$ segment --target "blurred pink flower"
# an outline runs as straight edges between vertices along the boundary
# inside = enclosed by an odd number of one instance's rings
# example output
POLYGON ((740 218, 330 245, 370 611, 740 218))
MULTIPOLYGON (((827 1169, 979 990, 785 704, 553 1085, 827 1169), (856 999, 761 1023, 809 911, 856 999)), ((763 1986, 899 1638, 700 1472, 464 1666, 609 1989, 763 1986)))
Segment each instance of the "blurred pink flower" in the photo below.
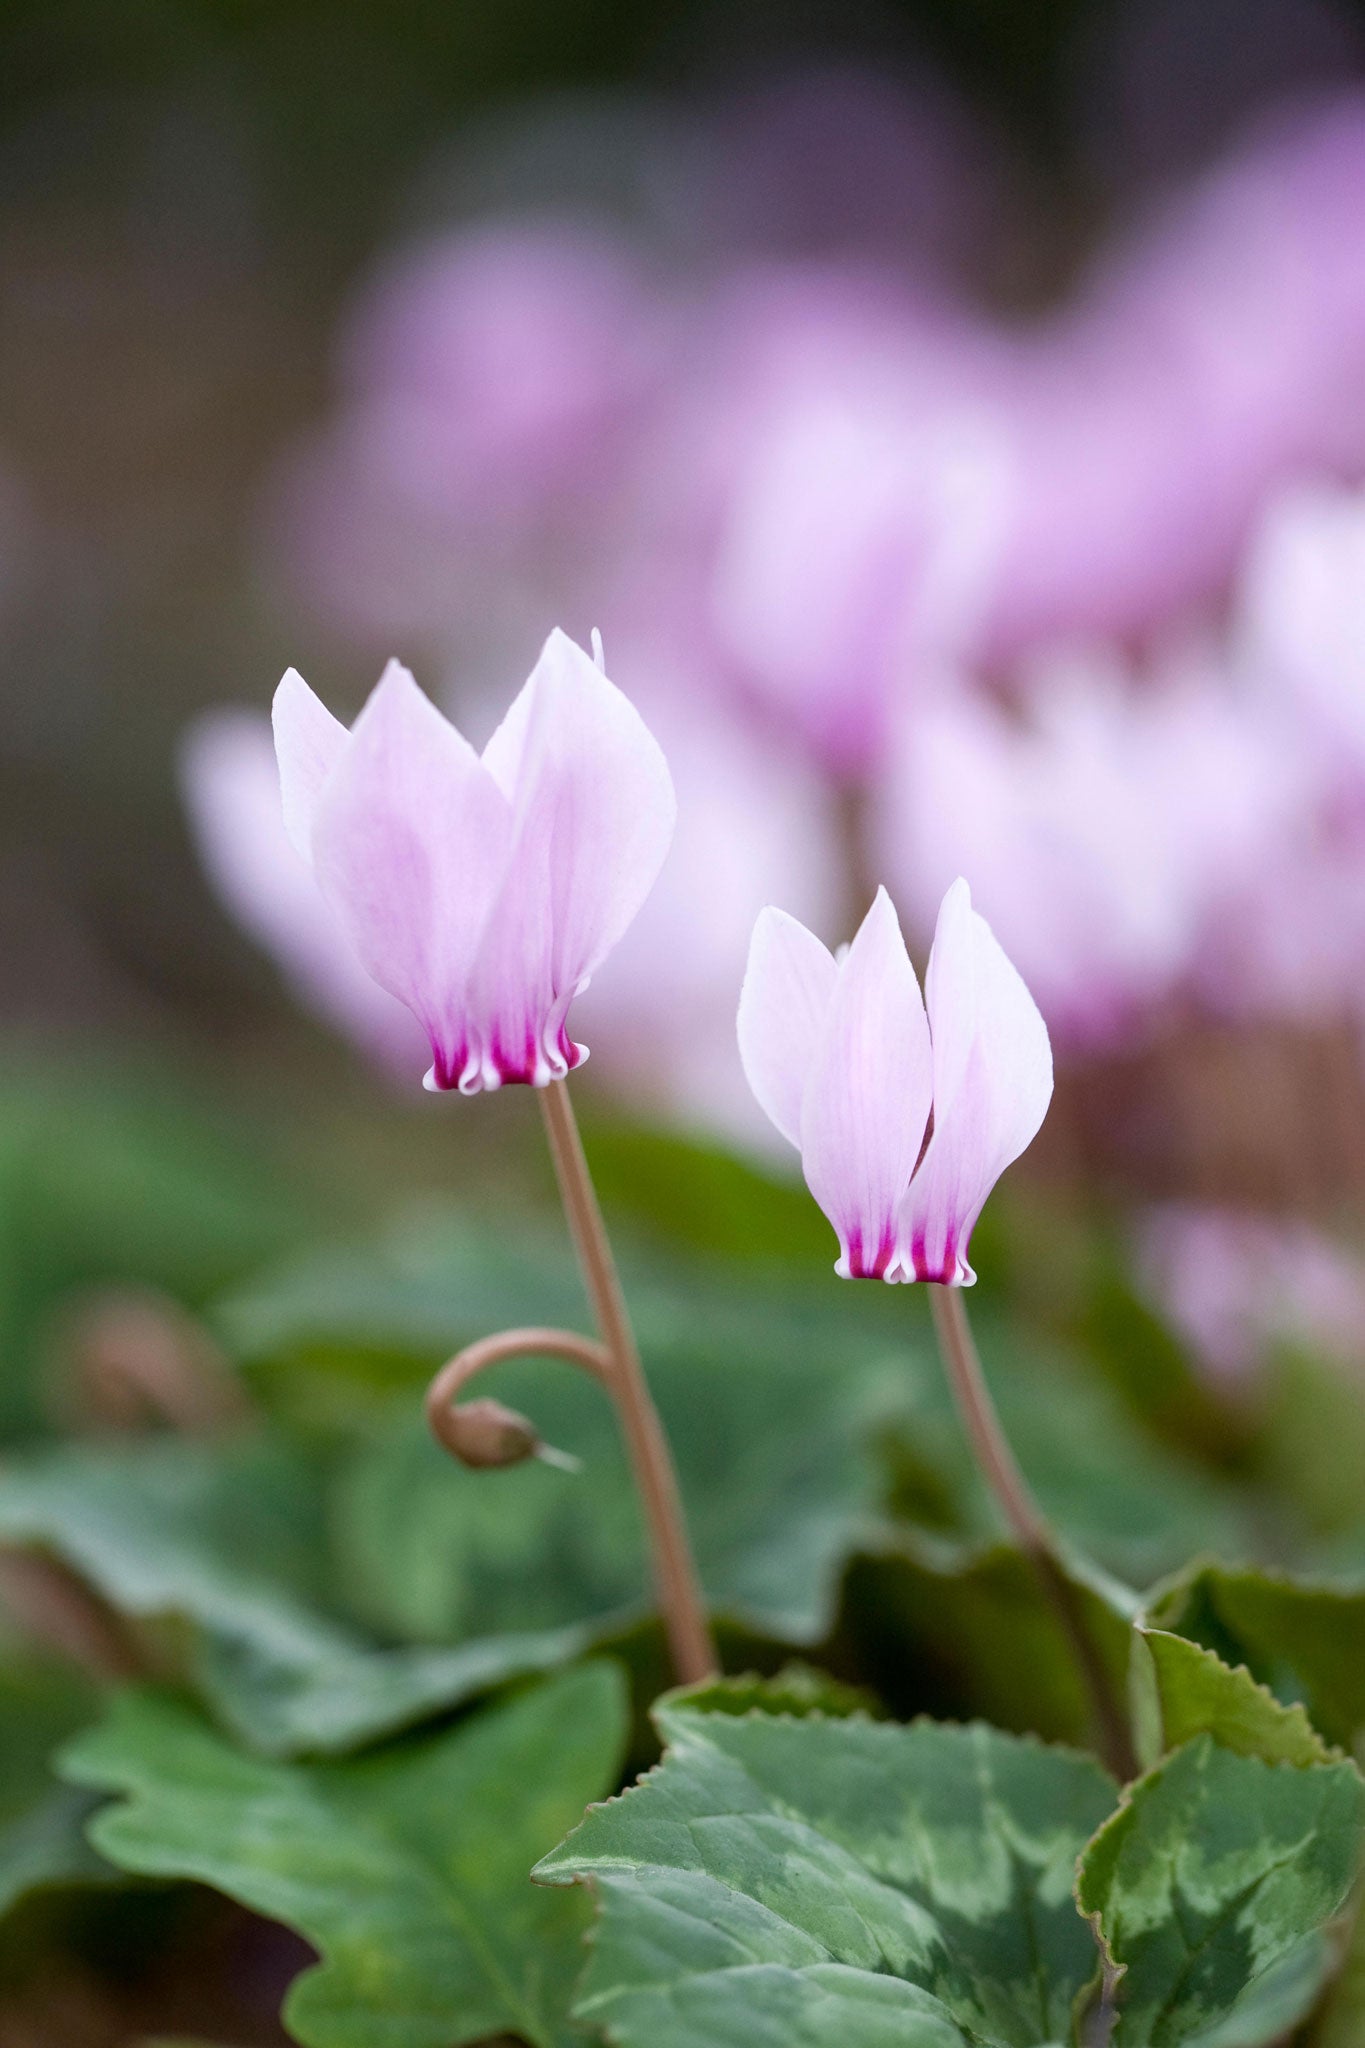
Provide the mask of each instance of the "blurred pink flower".
POLYGON ((620 539, 614 610, 685 619, 717 690, 762 713, 771 728, 800 743, 836 782, 866 781, 878 768, 895 704, 975 647, 1014 482, 981 396, 998 356, 996 337, 949 300, 911 291, 864 265, 753 263, 712 284, 678 359, 689 374, 674 383, 640 462, 634 524, 620 539))
POLYGON ((185 802, 203 863, 217 892, 239 923, 270 955, 303 1005, 315 1011, 391 1073, 410 1072, 425 1042, 411 1013, 367 975, 322 897, 308 865, 288 839, 281 808, 279 776, 268 717, 245 710, 227 709, 202 716, 187 733, 180 758, 185 802))
POLYGON ((612 649, 624 672, 649 678, 648 690, 638 701, 666 754, 678 797, 677 828, 659 878, 642 910, 583 1000, 579 1015, 603 1059, 602 1077, 637 1104, 765 1147, 772 1133, 744 1081, 735 1043, 735 1002, 755 918, 765 903, 780 897, 811 922, 827 923, 838 915, 844 888, 829 798, 806 766, 749 729, 687 669, 682 652, 616 638, 612 649))
POLYGON ((1225 587, 1267 492, 1312 464, 1360 470, 1365 463, 1365 247, 1357 229, 1365 203, 1365 98, 1346 95, 1258 126, 1226 160, 1173 199, 1143 233, 1114 242, 1072 300, 1028 341, 1013 416, 1020 480, 1017 523, 1005 548, 988 640, 996 658, 1009 658, 1054 636, 1146 634, 1225 587))
POLYGON ((351 320, 341 348, 342 411, 332 428, 294 455, 276 491, 275 527, 305 588, 330 612, 369 635, 469 629, 499 578, 542 594, 566 548, 572 564, 591 557, 591 541, 634 455, 646 407, 668 362, 673 339, 664 297, 639 255, 620 237, 589 222, 566 218, 481 225, 404 250, 377 273, 351 320))
POLYGON ((1337 775, 1357 784, 1365 780, 1365 492, 1318 481, 1291 486, 1269 504, 1240 573, 1237 627, 1238 655, 1253 686, 1293 724, 1322 746, 1337 775))
POLYGON ((836 959, 798 920, 770 907, 757 920, 740 1003, 738 1033, 746 1075, 761 1105, 781 1133, 800 1150, 808 1186, 840 1238, 839 1275, 969 1286, 976 1279, 967 1259, 971 1232, 995 1181, 1037 1134, 1052 1093, 1052 1062, 1045 1026, 1026 988, 958 879, 943 898, 926 978, 927 1014, 890 897, 881 888, 850 946, 836 959))
POLYGON ((1365 1010, 1365 600, 1365 497, 1320 482, 1292 486, 1272 501, 1257 531, 1239 580, 1229 656, 1246 718, 1265 732, 1275 760, 1274 798, 1264 807, 1261 832, 1246 847, 1240 888, 1210 936, 1200 963, 1200 990, 1222 1014, 1288 1017, 1311 1023, 1365 1010))
POLYGON ((427 1033, 433 1060, 426 1086, 470 1093, 511 1081, 542 1085, 567 1073, 587 1056, 567 1035, 568 1007, 633 919, 656 877, 672 835, 675 797, 663 755, 632 705, 567 636, 557 631, 480 757, 422 693, 406 670, 392 661, 350 733, 329 714, 294 670, 276 692, 274 718, 285 822, 366 971, 409 1008, 427 1033))
POLYGON ((1229 1382, 1243 1380, 1277 1345, 1294 1344, 1357 1364, 1365 1344, 1365 1268, 1358 1256, 1296 1218, 1171 1204, 1148 1215, 1137 1234, 1138 1273, 1145 1292, 1215 1378, 1229 1382))
POLYGON ((1173 661, 1141 683, 1111 656, 1074 656, 1040 665, 1021 704, 1012 710, 964 692, 950 693, 904 722, 880 817, 883 857, 922 924, 951 874, 970 870, 981 902, 1053 1028, 1070 1045, 1111 1047, 1132 1040, 1191 976, 1209 927, 1241 890, 1247 864, 1274 835, 1281 805, 1280 761, 1271 737, 1246 716, 1224 678, 1197 658, 1173 661))
POLYGON ((973 159, 962 125, 926 95, 896 111, 889 88, 818 73, 674 125, 669 202, 676 255, 667 265, 658 222, 653 254, 601 220, 511 217, 427 241, 381 270, 350 330, 337 420, 297 462, 283 492, 282 523, 304 580, 332 614, 369 633, 416 632, 465 652, 499 618, 515 632, 549 605, 584 603, 616 634, 644 618, 684 620, 714 688, 760 708, 840 781, 874 777, 898 707, 937 688, 948 667, 1011 666, 1059 639, 1149 640, 1222 595, 1265 495, 1307 465, 1365 469, 1365 254, 1353 229, 1365 202, 1365 101, 1347 95, 1259 128, 1140 231, 1117 238, 1066 298, 1039 317, 1004 321, 970 305, 925 223, 867 195, 867 234, 835 168, 856 148, 899 163, 927 151, 934 205, 952 217, 955 164, 973 159), (822 143, 827 226, 803 238, 783 200, 813 173, 791 139, 808 128, 822 143), (721 164, 752 163, 755 188, 727 203, 721 164), (715 232, 687 241, 689 209, 715 232))

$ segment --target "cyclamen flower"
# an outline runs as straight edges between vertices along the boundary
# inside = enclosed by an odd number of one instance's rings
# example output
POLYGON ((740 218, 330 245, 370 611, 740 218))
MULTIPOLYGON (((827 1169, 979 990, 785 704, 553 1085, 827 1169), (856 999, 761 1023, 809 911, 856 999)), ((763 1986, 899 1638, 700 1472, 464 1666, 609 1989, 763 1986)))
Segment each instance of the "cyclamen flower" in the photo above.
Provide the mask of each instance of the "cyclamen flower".
POLYGON ((1052 1065, 1047 1030, 1031 996, 958 879, 943 898, 926 978, 927 1014, 890 897, 881 888, 851 945, 837 958, 797 920, 772 907, 761 913, 754 932, 738 1020, 741 1057, 753 1092, 775 1125, 800 1150, 807 1183, 840 1239, 839 1275, 970 1286, 976 1278, 967 1260, 970 1235, 995 1181, 1036 1135, 1051 1097, 1052 1065))
POLYGON ((567 1074, 588 1055, 567 1036, 568 1007, 627 928, 654 882, 670 843, 676 810, 664 755, 631 704, 568 637, 556 629, 525 686, 480 756, 424 695, 406 669, 392 661, 349 733, 291 669, 275 694, 274 721, 286 824, 354 950, 371 977, 409 1008, 427 1033, 433 1060, 425 1085, 468 1093, 514 1081, 541 1086, 567 1074))
POLYGON ((288 837, 281 812, 279 777, 268 717, 254 710, 226 708, 203 714, 183 738, 180 763, 183 795, 202 862, 216 891, 242 927, 268 952, 296 997, 340 1030, 391 1077, 409 1073, 422 1045, 421 1031, 409 1012, 366 973, 321 895, 311 871, 288 837))

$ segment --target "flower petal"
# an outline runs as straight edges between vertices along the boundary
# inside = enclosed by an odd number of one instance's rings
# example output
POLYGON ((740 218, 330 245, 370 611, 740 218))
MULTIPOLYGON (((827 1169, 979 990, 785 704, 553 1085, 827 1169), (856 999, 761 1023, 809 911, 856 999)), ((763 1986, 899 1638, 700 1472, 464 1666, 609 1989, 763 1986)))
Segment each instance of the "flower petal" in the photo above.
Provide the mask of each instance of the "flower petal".
POLYGON ((181 776, 185 800, 204 866, 220 897, 240 924, 272 955, 295 994, 393 1072, 410 1072, 422 1035, 408 1011, 365 972, 323 897, 313 872, 287 838, 280 802, 280 782, 268 719, 254 711, 226 709, 202 715, 188 731, 181 747, 181 776))
POLYGON ((890 897, 881 889, 838 969, 838 979, 826 1013, 802 1107, 801 1144, 807 1185, 839 1234, 841 1253, 835 1270, 845 1277, 894 1277, 899 1210, 923 1140, 931 1102, 931 1048, 924 1006, 890 897))
POLYGON ((485 1078, 549 1080, 583 1056, 566 1037, 567 1006, 629 926, 653 884, 670 844, 677 806, 664 754, 633 706, 566 634, 552 632, 530 678, 484 751, 483 768, 514 809, 513 852, 476 974, 476 1002, 491 1067, 485 1078))
POLYGON ((1028 1145, 1042 1123, 1052 1092, 1052 1059, 1046 1027, 1030 993, 983 918, 973 910, 967 883, 959 878, 943 897, 926 981, 934 1068, 934 1131, 910 1188, 903 1211, 902 1262, 909 1278, 970 1285, 975 1277, 967 1259, 970 1234, 998 1176, 1028 1145))
POLYGON ((794 1146, 801 1146, 801 1104, 840 972, 828 948, 797 919, 771 906, 761 912, 754 927, 740 999, 737 1026, 741 1061, 752 1092, 772 1123, 794 1146))
POLYGON ((475 958, 507 866, 512 838, 511 808, 471 747, 428 700, 405 669, 392 661, 362 712, 319 803, 313 825, 314 866, 320 884, 368 973, 412 1010, 429 1033, 434 1055, 433 1086, 454 1087, 465 1073, 471 1051, 468 1010, 469 982, 475 958))
POLYGON ((286 670, 273 699, 272 719, 285 826, 291 840, 305 859, 310 861, 313 823, 319 795, 349 742, 348 730, 327 710, 296 669, 286 670))

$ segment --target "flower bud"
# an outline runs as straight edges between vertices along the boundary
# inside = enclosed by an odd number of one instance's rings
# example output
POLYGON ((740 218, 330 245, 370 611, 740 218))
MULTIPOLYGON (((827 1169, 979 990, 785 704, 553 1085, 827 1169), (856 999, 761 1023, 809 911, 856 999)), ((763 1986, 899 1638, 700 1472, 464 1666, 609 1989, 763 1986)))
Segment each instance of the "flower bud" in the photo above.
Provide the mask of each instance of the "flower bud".
POLYGON ((531 1422, 495 1399, 481 1398, 444 1410, 438 1432, 444 1445, 467 1466, 476 1469, 504 1467, 519 1463, 541 1451, 541 1441, 531 1422))

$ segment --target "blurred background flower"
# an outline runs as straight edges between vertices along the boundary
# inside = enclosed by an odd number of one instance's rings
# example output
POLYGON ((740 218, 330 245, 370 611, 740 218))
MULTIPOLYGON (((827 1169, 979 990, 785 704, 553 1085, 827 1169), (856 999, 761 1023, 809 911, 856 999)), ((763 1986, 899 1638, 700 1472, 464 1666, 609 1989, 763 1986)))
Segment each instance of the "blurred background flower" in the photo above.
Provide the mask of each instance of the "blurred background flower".
POLYGON ((280 831, 261 716, 279 671, 296 659, 351 710, 390 652, 412 663, 477 740, 552 624, 604 633, 610 666, 667 746, 680 797, 679 837, 648 907, 584 1005, 598 1102, 762 1146, 733 1041, 734 1002, 755 912, 777 900, 833 942, 848 936, 884 877, 922 960, 936 902, 959 871, 1038 997, 1058 1050, 1058 1103, 1023 1175, 1056 1198, 1211 1205, 1355 1230, 1365 1186, 1365 35, 1347 0, 1146 0, 1049 12, 1007 7, 995 31, 916 0, 774 28, 761 10, 686 9, 657 34, 603 0, 573 30, 547 0, 513 33, 481 6, 448 22, 356 1, 327 31, 292 3, 258 21, 175 4, 110 23, 100 9, 10 10, 1 371, 10 389, 0 495, 0 639, 6 659, 0 1007, 13 1028, 146 1046, 310 1100, 344 1071, 310 1014, 360 1051, 351 1100, 406 1054, 407 1020, 356 971, 280 831))

